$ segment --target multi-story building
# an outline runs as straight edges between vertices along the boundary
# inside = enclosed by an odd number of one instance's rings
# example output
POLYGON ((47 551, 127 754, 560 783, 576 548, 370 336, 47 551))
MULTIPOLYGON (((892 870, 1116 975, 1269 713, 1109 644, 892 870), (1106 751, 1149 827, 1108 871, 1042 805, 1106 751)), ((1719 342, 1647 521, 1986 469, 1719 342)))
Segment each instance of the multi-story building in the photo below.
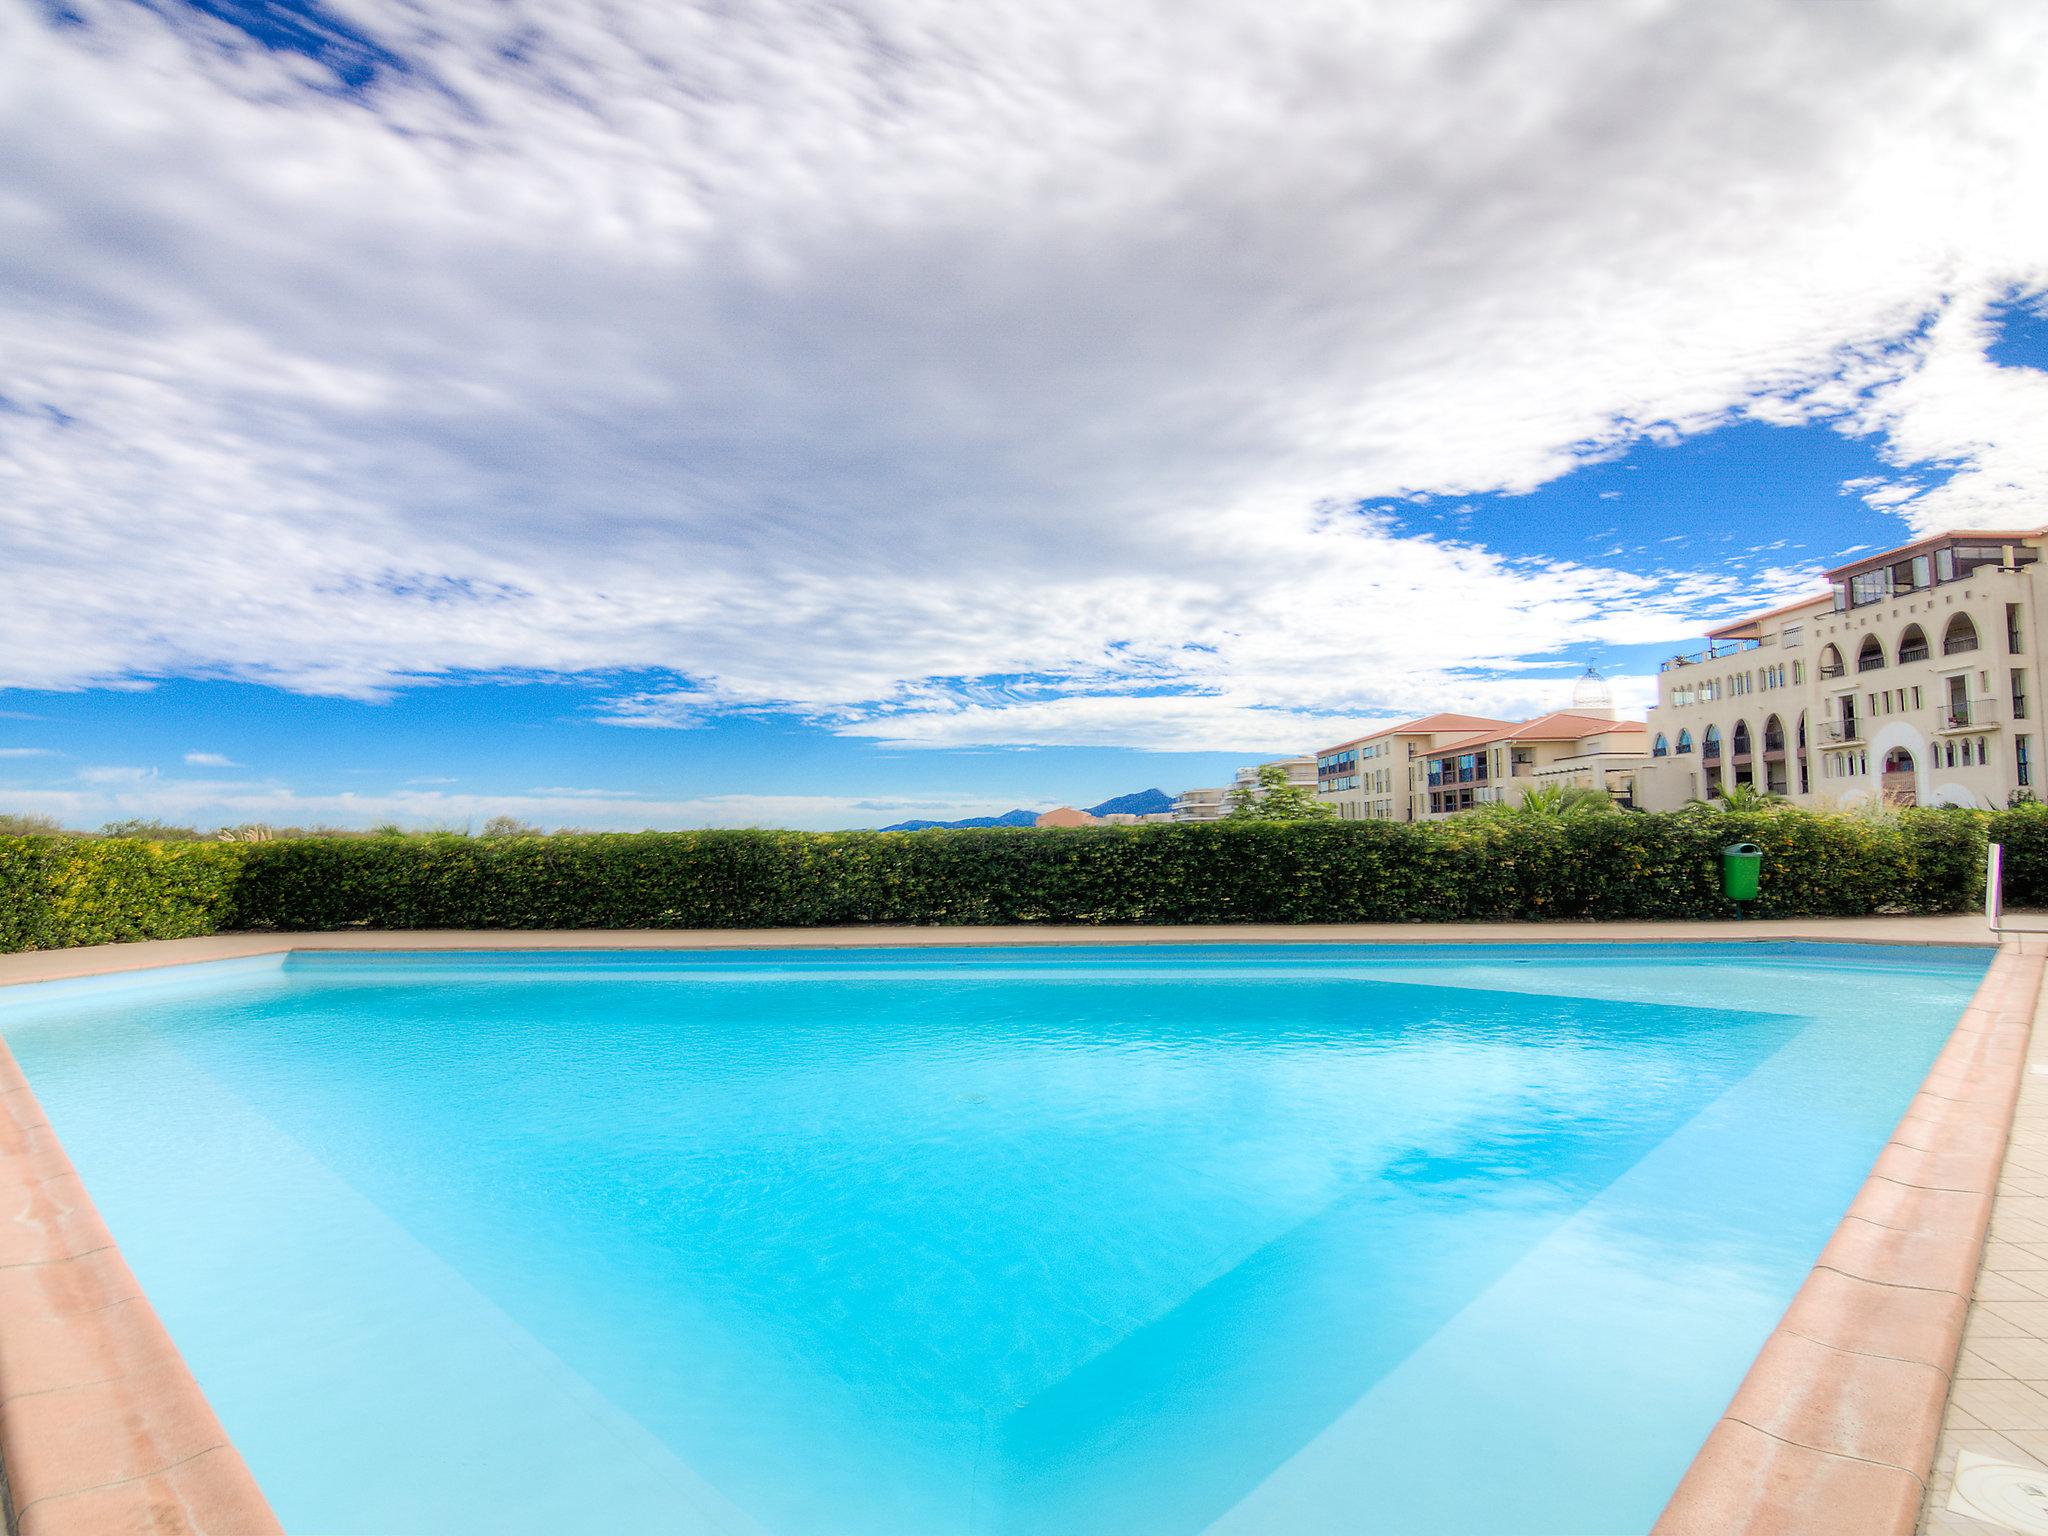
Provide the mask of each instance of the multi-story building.
POLYGON ((1955 531, 1861 558, 1828 572, 1829 591, 1711 630, 1704 651, 1670 659, 1660 669, 1658 702, 1651 712, 1649 758, 1638 776, 1638 801, 1648 809, 1668 809, 1746 784, 1804 804, 1847 804, 1859 801, 1996 807, 2036 790, 2037 739, 2031 728, 2031 654, 2048 616, 2048 588, 2040 573, 2047 528, 2028 531, 1955 531))
POLYGON ((1517 804, 1533 789, 1550 786, 1575 786, 1602 790, 1624 808, 1636 804, 1635 779, 1644 760, 1645 724, 1614 719, 1602 684, 1594 691, 1582 680, 1579 701, 1572 710, 1555 712, 1524 722, 1507 724, 1438 746, 1421 755, 1416 770, 1426 818, 1444 817, 1494 803, 1517 804))
POLYGON ((1280 767, 1285 771, 1287 782, 1295 787, 1312 790, 1317 782, 1316 758, 1310 754, 1242 767, 1236 770, 1233 784, 1227 787, 1189 790, 1176 796, 1171 819, 1177 821, 1208 821, 1220 819, 1231 810, 1234 796, 1243 789, 1258 795, 1261 771, 1267 768, 1280 767))
POLYGON ((1418 792, 1418 779, 1413 764, 1423 754, 1443 743, 1511 724, 1485 717, 1442 713, 1390 727, 1325 748, 1314 755, 1315 782, 1319 800, 1343 819, 1416 820, 1428 813, 1427 794, 1418 792))

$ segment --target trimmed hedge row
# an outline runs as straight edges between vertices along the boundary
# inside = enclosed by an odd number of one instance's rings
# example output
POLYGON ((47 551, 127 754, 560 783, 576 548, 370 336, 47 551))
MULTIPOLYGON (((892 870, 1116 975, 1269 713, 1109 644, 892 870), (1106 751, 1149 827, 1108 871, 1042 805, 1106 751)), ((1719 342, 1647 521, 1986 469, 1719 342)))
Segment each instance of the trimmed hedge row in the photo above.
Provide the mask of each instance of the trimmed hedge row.
POLYGON ((2007 906, 2037 908, 2048 906, 2048 805, 2029 803, 1986 817, 1988 839, 2003 844, 2004 891, 2007 906))
POLYGON ((1719 849, 1751 840, 1765 853, 1756 917, 1962 911, 1980 900, 1986 827, 2008 843, 2008 901, 2019 906, 2048 899, 2048 807, 1995 814, 1928 809, 1878 817, 1779 808, 1557 819, 1466 817, 1433 824, 1314 822, 933 831, 906 834, 731 831, 474 838, 452 835, 287 840, 249 845, 33 837, 0 839, 0 951, 227 930, 311 931, 345 928, 743 928, 870 924, 1342 922, 1720 918, 1734 910, 1720 894, 1719 849))
POLYGON ((230 925, 243 848, 235 845, 199 842, 162 843, 120 839, 40 837, 0 837, 0 952, 203 935, 230 925))

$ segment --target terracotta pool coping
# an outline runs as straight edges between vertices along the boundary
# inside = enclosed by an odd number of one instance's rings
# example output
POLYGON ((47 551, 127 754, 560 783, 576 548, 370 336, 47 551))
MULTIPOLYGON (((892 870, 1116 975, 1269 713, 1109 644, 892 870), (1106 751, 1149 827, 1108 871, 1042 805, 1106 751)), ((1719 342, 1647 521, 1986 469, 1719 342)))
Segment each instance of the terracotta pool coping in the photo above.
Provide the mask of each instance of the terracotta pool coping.
POLYGON ((0 1189, 4 1189, 6 1220, 0 1224, 0 1464, 6 1468, 9 1529, 23 1536, 101 1536, 131 1532, 165 1536, 282 1536, 271 1509, 115 1245, 4 1041, 0 1041, 0 1189))
POLYGON ((1911 1536, 1918 1521, 1983 1249, 2041 992, 2044 958, 2016 943, 2003 947, 1861 1190, 1653 1529, 1659 1536, 1911 1536))
MULTIPOLYGON (((1654 1536, 1909 1536, 1920 1508, 2009 1129, 2044 961, 2015 941, 2004 945, 1855 1202, 1659 1521, 1654 1536)), ((115 1246, 5 1043, 0 1040, 0 1177, 9 1217, 0 1227, 0 1466, 5 1468, 10 1528, 25 1536, 91 1536, 130 1531, 158 1536, 282 1536, 277 1520, 115 1246)), ((1822 942, 1986 944, 1982 926, 1938 919, 1711 925, 1615 924, 1100 930, 850 930, 725 933, 353 933, 334 935, 242 935, 0 957, 0 986, 310 950, 664 949, 834 945, 1091 942, 1604 942, 1813 940, 1822 942)))

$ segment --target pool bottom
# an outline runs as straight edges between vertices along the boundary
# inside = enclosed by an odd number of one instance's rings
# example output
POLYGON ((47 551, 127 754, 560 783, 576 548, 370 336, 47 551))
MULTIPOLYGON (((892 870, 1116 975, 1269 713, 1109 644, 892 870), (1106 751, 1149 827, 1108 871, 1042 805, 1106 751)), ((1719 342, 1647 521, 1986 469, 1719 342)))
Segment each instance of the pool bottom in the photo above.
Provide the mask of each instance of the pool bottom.
MULTIPOLYGON (((208 1330, 216 1399, 256 1464, 312 1443, 353 1445, 324 1482, 291 1472, 292 1499, 359 1509, 358 1525, 381 1529, 942 1530, 1354 1530, 1361 1510, 1379 1510, 1387 1529, 1498 1530, 1503 1507, 1528 1531, 1643 1530, 1805 1265, 1715 1234, 1756 1230, 1758 1195, 1794 1166, 1816 1185, 1853 1188, 1871 1150, 1818 1160, 1797 1122, 1839 1064, 1840 1023, 1745 1016, 1756 1044, 1702 1081, 1665 1081, 1706 1023, 1694 1016, 1653 1051, 1659 1113, 1596 1123, 1573 1151, 1568 1126, 1489 1123, 1502 1090, 1519 1111, 1532 1053, 1487 1036, 1485 1012, 1536 1006, 1570 1038, 1683 1011, 1490 990, 1404 987, 1427 996, 1411 1033, 1433 1027, 1483 1112, 1458 1118, 1455 1146, 1430 1143, 1435 1121, 1350 1151, 1372 1167, 1277 1166, 1245 1188, 1196 1180, 1260 1209, 1230 1224, 1231 1248, 1169 1275, 1137 1325, 1111 1328, 1107 1347, 912 1391, 882 1377, 932 1368, 916 1327, 944 1329, 962 1294, 940 1284, 937 1314, 902 1297, 863 1300, 883 1338, 818 1370, 788 1338, 748 1337, 718 1287, 665 1288, 659 1327, 723 1341, 679 1370, 617 1374, 617 1341, 529 1326, 566 1298, 563 1255, 590 1249, 539 1241, 549 1296, 463 1251, 375 1157, 350 1156, 348 1133, 361 1127, 315 1095, 275 1097, 277 1060, 212 1056, 248 1019, 198 1049, 186 1033, 145 1028, 120 1044, 153 1104, 187 1109, 152 1127, 155 1144, 180 1147, 183 1217, 213 1231, 263 1232, 272 1251, 238 1289, 226 1267, 186 1278, 230 1317, 262 1316, 280 1289, 317 1301, 291 1324, 208 1330), (706 1412, 767 1387, 752 1372, 778 1373, 767 1422, 787 1427, 784 1446, 736 1477, 729 1447, 699 1463, 665 1393, 689 1393, 706 1412), (422 1462, 456 1469, 522 1466, 494 1507, 476 1485, 396 1483, 388 1507, 364 1511, 361 1466, 422 1462), (1591 1466, 1583 1399, 1638 1397, 1617 1464, 1561 1486, 1559 1466, 1591 1466), (363 1357, 398 1361, 433 1394, 334 1390, 363 1357), (372 1317, 345 1308, 348 1294, 401 1299, 372 1317), (757 1487, 793 1468, 804 1489, 757 1487), (895 1426, 876 1422, 877 1400, 905 1415, 895 1426), (1720 1386, 1672 1389, 1720 1370, 1720 1386), (242 1379, 262 1389, 231 1409, 242 1379), (976 1402, 991 1384, 1019 1395, 976 1402)), ((1078 1086, 1159 1095, 1157 1015, 1140 1041, 1121 1036, 1078 1086)), ((973 1054, 954 1060, 937 1120, 958 1131, 959 1104, 1017 1067, 973 1054)), ((1331 1048, 1328 1034, 1265 1049, 1263 1093, 1331 1048)), ((386 1034, 431 1084, 443 1065, 403 1020, 386 1034)), ((1243 1050, 1242 993, 1215 987, 1225 1047, 1243 1050)), ((562 1111, 552 1096, 498 1101, 514 1117, 562 1111)), ((1544 1115, 1584 1085, 1568 1073, 1537 1096, 1544 1115)), ((925 1264, 957 1260, 943 1234, 918 1233, 925 1264)), ((522 1041, 522 1068, 550 1065, 554 1037, 522 1041)), ((1581 1067, 1585 1040, 1551 1036, 1542 1050, 1581 1067)), ((832 1147, 827 1162, 881 1144, 866 1135, 832 1147)), ((1254 1136, 1227 1149, 1257 1159, 1275 1150, 1254 1136)), ((891 1265, 888 1281, 914 1291, 915 1269, 891 1265)), ((558 1118, 527 1132, 586 1135, 558 1118)), ((1039 1105, 1072 1113, 1067 1084, 1039 1105)), ((959 1196, 939 1169, 923 1170, 940 1195, 959 1196)), ((1193 1108, 1228 1103, 1209 1080, 1193 1108)), ((119 1117, 135 1105, 119 1093, 98 1108, 119 1117)), ((1058 1052, 1034 1027, 1027 1050, 1058 1052)))

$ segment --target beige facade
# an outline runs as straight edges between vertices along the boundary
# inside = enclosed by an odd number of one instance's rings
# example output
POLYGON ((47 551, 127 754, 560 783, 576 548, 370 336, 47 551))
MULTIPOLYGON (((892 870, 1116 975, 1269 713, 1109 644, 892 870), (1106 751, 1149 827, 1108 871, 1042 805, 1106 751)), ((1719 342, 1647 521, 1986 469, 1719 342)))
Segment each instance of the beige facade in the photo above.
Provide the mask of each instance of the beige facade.
POLYGON ((1507 727, 1511 722, 1460 714, 1439 714, 1407 722, 1326 748, 1313 755, 1318 801, 1332 809, 1340 819, 1417 821, 1427 814, 1428 802, 1415 765, 1429 750, 1482 731, 1507 727))
POLYGON ((1574 786, 1602 790, 1622 806, 1634 806, 1636 776, 1645 761, 1646 728, 1642 722, 1620 721, 1601 714, 1562 711, 1444 743, 1421 755, 1414 769, 1424 819, 1437 819, 1491 804, 1517 804, 1536 788, 1574 786))
POLYGON ((1869 556, 1829 572, 1830 591, 1709 632, 1706 650, 1664 662, 1649 723, 1649 757, 1638 777, 1638 802, 1649 810, 1669 809, 1746 784, 1814 807, 1874 802, 1998 807, 2038 791, 2038 735, 2032 728, 2033 655, 2048 612, 2041 562, 2045 531, 1956 531, 1869 556))

